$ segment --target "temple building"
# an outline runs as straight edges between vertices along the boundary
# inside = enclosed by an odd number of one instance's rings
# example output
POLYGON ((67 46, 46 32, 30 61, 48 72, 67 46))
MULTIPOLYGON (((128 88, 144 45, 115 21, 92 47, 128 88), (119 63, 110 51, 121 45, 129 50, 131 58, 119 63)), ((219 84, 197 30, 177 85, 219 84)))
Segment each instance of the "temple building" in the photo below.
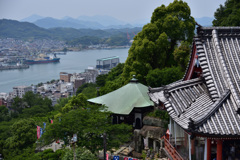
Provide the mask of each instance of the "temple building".
POLYGON ((149 95, 154 104, 160 106, 164 106, 171 118, 169 125, 170 134, 169 138, 165 137, 165 150, 170 159, 211 160, 215 158, 219 160, 230 158, 233 159, 240 157, 240 96, 240 27, 205 27, 197 26, 197 35, 194 37, 191 56, 186 72, 182 80, 170 84, 163 87, 155 88, 149 88, 149 95))
POLYGON ((132 124, 135 129, 139 129, 142 128, 142 122, 144 114, 153 110, 153 102, 149 99, 148 92, 148 87, 140 83, 139 84, 137 79, 133 78, 128 84, 114 91, 102 96, 88 100, 89 102, 106 106, 108 111, 112 112, 113 122, 113 124, 117 124, 121 123, 132 124))

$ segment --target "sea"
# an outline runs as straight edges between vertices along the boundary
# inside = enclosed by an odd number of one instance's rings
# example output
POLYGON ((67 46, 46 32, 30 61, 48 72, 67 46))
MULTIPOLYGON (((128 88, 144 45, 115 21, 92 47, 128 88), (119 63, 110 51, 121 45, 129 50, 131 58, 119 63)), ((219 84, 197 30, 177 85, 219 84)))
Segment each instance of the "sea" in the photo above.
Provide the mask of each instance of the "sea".
POLYGON ((96 60, 101 58, 105 58, 115 56, 119 57, 121 63, 125 62, 127 58, 129 48, 124 48, 122 49, 108 49, 90 50, 86 50, 74 52, 69 52, 65 55, 56 55, 60 58, 60 62, 56 63, 40 64, 36 64, 30 65, 29 69, 11 70, 6 70, 0 71, 0 92, 8 93, 13 91, 13 87, 18 86, 25 86, 36 85, 41 82, 44 83, 48 81, 55 80, 60 78, 59 73, 61 72, 76 73, 80 73, 85 71, 89 67, 96 67, 96 60))

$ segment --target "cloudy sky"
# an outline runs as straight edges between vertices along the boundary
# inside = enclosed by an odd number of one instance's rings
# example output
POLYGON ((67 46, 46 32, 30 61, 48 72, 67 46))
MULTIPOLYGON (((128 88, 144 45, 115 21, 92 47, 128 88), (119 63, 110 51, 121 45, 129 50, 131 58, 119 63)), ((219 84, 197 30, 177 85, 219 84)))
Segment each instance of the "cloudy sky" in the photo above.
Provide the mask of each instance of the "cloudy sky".
MULTIPOLYGON (((150 19, 151 15, 155 8, 163 4, 167 5, 174 0, 0 0, 0 18, 20 20, 29 16, 35 14, 45 17, 62 18, 68 16, 75 18, 82 15, 90 16, 99 15, 106 15, 111 16, 123 21, 129 22, 133 22, 142 19, 150 19)), ((185 0, 191 8, 192 15, 194 18, 207 17, 213 17, 216 10, 220 4, 224 4, 225 0, 185 0)))

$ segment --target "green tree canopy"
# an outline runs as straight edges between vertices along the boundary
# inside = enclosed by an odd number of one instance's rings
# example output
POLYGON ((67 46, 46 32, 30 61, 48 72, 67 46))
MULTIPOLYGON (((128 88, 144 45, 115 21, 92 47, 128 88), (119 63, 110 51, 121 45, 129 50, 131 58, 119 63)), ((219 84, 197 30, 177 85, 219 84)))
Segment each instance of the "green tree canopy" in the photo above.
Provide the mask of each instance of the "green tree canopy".
POLYGON ((216 11, 214 14, 215 19, 213 21, 213 26, 240 26, 240 1, 238 0, 226 0, 225 4, 220 6, 216 11))
POLYGON ((35 123, 33 119, 21 119, 13 124, 10 128, 10 133, 9 137, 5 142, 3 151, 6 158, 6 159, 9 158, 22 154, 23 150, 29 150, 30 154, 31 153, 35 150, 34 144, 36 140, 36 127, 35 123))
POLYGON ((118 147, 122 143, 128 141, 130 137, 131 126, 123 124, 112 125, 111 117, 111 113, 106 111, 103 106, 93 105, 87 104, 86 98, 80 93, 78 96, 69 100, 68 104, 63 107, 64 112, 62 112, 61 116, 61 120, 56 119, 53 124, 47 126, 46 131, 43 135, 44 142, 47 144, 51 143, 54 140, 60 139, 64 140, 66 144, 70 144, 73 134, 77 134, 78 139, 77 146, 81 147, 85 147, 93 153, 97 151, 102 149, 103 140, 102 136, 105 132, 108 136, 108 146, 110 150, 113 147, 118 147))
POLYGON ((135 74, 137 78, 144 84, 146 84, 146 77, 151 69, 152 70, 157 68, 161 69, 167 67, 176 66, 178 63, 174 59, 173 53, 176 48, 178 42, 184 41, 191 42, 194 35, 195 23, 194 18, 190 16, 191 12, 189 7, 186 2, 184 2, 181 0, 175 0, 167 6, 163 5, 155 9, 152 15, 151 22, 144 26, 141 32, 140 32, 134 37, 134 41, 129 51, 129 54, 124 67, 123 76, 124 83, 126 84, 133 77, 131 76, 135 74))

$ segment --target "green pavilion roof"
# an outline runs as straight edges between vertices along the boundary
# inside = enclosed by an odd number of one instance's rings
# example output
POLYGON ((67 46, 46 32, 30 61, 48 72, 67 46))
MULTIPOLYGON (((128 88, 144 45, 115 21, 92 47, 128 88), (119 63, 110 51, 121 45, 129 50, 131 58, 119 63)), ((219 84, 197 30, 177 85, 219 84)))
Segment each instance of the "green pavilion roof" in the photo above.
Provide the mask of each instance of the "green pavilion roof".
POLYGON ((102 96, 96 98, 90 99, 88 101, 93 103, 105 105, 107 106, 109 111, 113 112, 115 114, 119 114, 128 115, 135 108, 141 108, 151 106, 153 106, 153 102, 150 99, 147 93, 148 93, 148 87, 142 84, 137 82, 137 81, 134 77, 128 84, 114 91, 102 96))

